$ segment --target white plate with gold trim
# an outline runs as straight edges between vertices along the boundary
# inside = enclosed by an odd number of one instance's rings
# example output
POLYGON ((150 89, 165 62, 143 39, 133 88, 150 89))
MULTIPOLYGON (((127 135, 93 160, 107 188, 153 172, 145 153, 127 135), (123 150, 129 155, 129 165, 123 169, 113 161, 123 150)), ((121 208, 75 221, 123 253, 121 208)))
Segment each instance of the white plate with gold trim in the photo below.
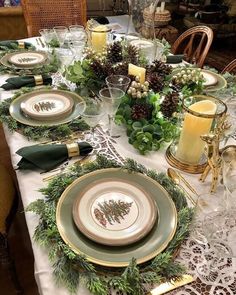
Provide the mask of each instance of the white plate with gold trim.
POLYGON ((73 210, 73 218, 79 230, 89 238, 99 243, 112 246, 117 246, 131 244, 142 238, 150 232, 157 218, 157 207, 153 198, 142 189, 139 185, 132 182, 117 179, 115 180, 111 178, 94 182, 83 191, 79 195, 74 203, 73 210))
POLYGON ((40 93, 30 97, 22 102, 20 106, 22 111, 27 115, 38 120, 54 120, 65 116, 72 112, 74 104, 73 98, 64 93, 48 92, 50 93, 44 92, 40 93))

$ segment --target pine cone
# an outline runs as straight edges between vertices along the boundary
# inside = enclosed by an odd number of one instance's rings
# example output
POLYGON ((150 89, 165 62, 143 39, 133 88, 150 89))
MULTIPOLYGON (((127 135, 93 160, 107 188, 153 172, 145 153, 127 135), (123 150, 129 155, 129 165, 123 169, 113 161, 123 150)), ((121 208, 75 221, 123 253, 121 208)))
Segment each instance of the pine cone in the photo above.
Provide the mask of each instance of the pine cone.
POLYGON ((110 62, 103 63, 95 59, 91 62, 90 66, 94 74, 101 79, 105 79, 108 76, 112 74, 113 74, 113 69, 112 64, 108 63, 110 62))
POLYGON ((114 71, 116 74, 117 75, 123 75, 127 76, 128 74, 128 63, 124 62, 120 63, 116 65, 115 64, 114 71))
POLYGON ((164 117, 171 118, 173 113, 177 111, 179 100, 179 96, 178 92, 173 92, 166 95, 165 98, 160 106, 160 109, 164 117))
POLYGON ((122 46, 120 42, 114 42, 112 45, 108 46, 107 53, 107 60, 112 63, 114 63, 121 62, 123 58, 122 55, 122 46))
POLYGON ((133 105, 131 109, 131 116, 133 120, 149 119, 151 116, 152 110, 152 106, 148 104, 142 103, 137 103, 133 105))
POLYGON ((146 77, 146 79, 149 83, 149 88, 153 90, 154 92, 158 92, 162 91, 162 90, 164 86, 164 78, 163 76, 159 76, 158 73, 148 73, 146 77))
POLYGON ((126 49, 126 61, 129 63, 135 64, 135 66, 138 62, 139 58, 139 49, 136 47, 132 45, 128 45, 126 49))
POLYGON ((148 73, 158 73, 159 76, 165 77, 165 76, 170 74, 172 70, 171 66, 164 63, 160 61, 156 60, 155 60, 152 65, 149 66, 147 70, 148 73))

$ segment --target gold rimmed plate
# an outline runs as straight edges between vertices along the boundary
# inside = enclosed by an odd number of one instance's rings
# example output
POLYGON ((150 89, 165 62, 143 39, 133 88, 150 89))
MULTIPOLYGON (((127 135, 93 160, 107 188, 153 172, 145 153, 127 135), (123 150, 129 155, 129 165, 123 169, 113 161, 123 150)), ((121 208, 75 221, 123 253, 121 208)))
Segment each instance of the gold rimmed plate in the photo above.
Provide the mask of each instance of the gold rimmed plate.
POLYGON ((48 120, 52 121, 53 120, 62 118, 68 115, 72 112, 74 104, 73 98, 66 93, 46 92, 38 93, 38 95, 34 95, 28 98, 21 103, 21 109, 23 113, 32 118, 39 120, 48 120))
POLYGON ((138 185, 132 182, 111 178, 94 182, 90 185, 82 192, 78 196, 73 205, 73 216, 75 223, 80 231, 89 238, 99 243, 112 246, 118 246, 130 244, 139 240, 149 233, 155 223, 157 216, 157 207, 153 198, 148 194, 138 185))
POLYGON ((168 194, 157 182, 142 174, 129 172, 121 169, 110 168, 96 171, 85 175, 77 179, 64 191, 58 202, 56 213, 56 221, 59 232, 62 238, 71 248, 76 253, 86 255, 88 260, 99 265, 115 267, 123 267, 128 265, 132 257, 136 258, 138 264, 143 263, 151 259, 164 250, 172 239, 175 233, 177 224, 177 214, 175 206, 168 194), (140 240, 128 245, 122 246, 113 246, 105 245, 95 242, 83 234, 77 227, 74 221, 72 212, 74 204, 81 193, 88 190, 93 183, 98 183, 101 181, 110 182, 111 178, 113 182, 128 183, 149 195, 155 201, 158 213, 158 217, 150 232, 140 240))
POLYGON ((24 94, 15 99, 11 104, 9 110, 11 116, 17 121, 23 124, 31 126, 40 126, 45 125, 50 126, 54 126, 67 123, 75 119, 80 116, 83 112, 85 107, 85 103, 83 99, 78 95, 72 92, 60 90, 40 89, 41 90, 36 90, 29 93, 24 94), (22 105, 24 105, 29 100, 34 100, 34 98, 43 97, 43 98, 48 97, 62 97, 66 98, 74 104, 71 111, 62 115, 58 117, 52 114, 52 118, 35 118, 31 117, 25 113, 22 109, 22 105))
POLYGON ((5 66, 10 68, 21 69, 33 69, 37 67, 41 67, 46 64, 50 62, 49 61, 47 53, 39 51, 32 51, 28 50, 30 51, 21 51, 9 53, 5 54, 0 60, 1 64, 5 66))

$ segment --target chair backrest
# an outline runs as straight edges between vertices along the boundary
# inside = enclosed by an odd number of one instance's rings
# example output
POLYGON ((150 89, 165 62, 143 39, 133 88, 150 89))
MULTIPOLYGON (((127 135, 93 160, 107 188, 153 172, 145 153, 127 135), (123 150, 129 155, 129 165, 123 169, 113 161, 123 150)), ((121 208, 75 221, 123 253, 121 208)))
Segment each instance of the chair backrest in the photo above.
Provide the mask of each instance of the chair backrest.
POLYGON ((39 35, 39 30, 45 28, 52 28, 59 25, 68 26, 76 24, 81 25, 86 25, 87 17, 87 11, 86 0, 22 0, 21 2, 26 23, 27 27, 28 35, 30 37, 39 35))
POLYGON ((205 59, 207 55, 213 40, 213 36, 214 36, 212 29, 206 26, 196 26, 194 27, 189 29, 179 36, 177 40, 173 43, 172 50, 173 54, 182 53, 184 53, 188 62, 197 64, 197 66, 202 67, 203 67, 205 59))
POLYGON ((232 73, 231 72, 235 74, 236 74, 236 59, 235 59, 229 63, 222 71, 222 74, 226 72, 232 73))
POLYGON ((13 180, 8 172, 4 166, 0 164, 0 234, 6 234, 7 232, 13 217, 17 208, 17 205, 16 192, 13 180))

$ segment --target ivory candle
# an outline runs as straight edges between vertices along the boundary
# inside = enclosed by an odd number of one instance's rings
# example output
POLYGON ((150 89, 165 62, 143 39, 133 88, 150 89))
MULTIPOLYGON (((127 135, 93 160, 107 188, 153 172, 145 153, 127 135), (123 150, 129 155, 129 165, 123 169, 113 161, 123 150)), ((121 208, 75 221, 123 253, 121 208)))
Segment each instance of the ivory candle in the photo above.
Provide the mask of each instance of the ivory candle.
MULTIPOLYGON (((202 154, 204 150, 205 142, 201 140, 200 135, 204 134, 209 133, 212 123, 213 119, 209 118, 198 117, 193 115, 189 113, 186 113, 184 118, 183 127, 180 137, 179 144, 177 149, 176 156, 179 160, 192 164, 198 164, 200 160, 202 154)), ((203 115, 211 115, 215 114, 216 110, 216 104, 209 100, 204 100, 197 102, 190 106, 189 109, 203 115)))
POLYGON ((165 9, 165 2, 161 2, 161 6, 160 10, 162 13, 165 9))
POLYGON ((145 68, 139 67, 135 65, 131 64, 129 64, 128 67, 128 74, 131 75, 135 76, 139 76, 140 80, 140 83, 143 84, 145 82, 146 70, 145 68))
POLYGON ((92 30, 91 35, 91 44, 93 48, 96 52, 102 52, 103 49, 107 42, 107 31, 108 31, 107 27, 103 25, 99 25, 92 30))

